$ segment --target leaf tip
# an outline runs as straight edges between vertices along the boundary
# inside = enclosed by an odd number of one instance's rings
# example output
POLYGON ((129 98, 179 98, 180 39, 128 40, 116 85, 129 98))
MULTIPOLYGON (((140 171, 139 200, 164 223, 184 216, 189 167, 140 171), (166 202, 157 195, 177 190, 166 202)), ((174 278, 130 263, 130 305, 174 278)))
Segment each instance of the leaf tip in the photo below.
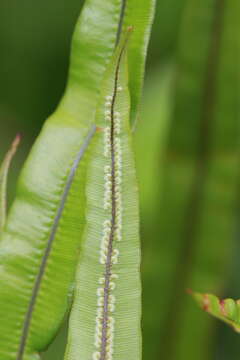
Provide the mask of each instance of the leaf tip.
POLYGON ((204 311, 209 312, 210 310, 210 303, 209 294, 203 294, 195 292, 191 289, 187 289, 187 293, 193 297, 193 298, 204 311))
POLYGON ((12 143, 12 148, 18 149, 17 148, 19 145, 21 141, 22 137, 23 136, 19 133, 18 132, 14 139, 12 143))

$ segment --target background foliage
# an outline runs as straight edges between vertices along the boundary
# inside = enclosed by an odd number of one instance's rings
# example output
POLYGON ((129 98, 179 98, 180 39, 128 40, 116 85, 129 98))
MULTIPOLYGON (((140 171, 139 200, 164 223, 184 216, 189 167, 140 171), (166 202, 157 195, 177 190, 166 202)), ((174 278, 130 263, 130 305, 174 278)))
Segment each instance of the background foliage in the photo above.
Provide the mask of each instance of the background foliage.
MULTIPOLYGON (((135 137, 135 141, 141 193, 144 292, 143 296, 144 358, 177 360, 188 359, 228 360, 236 359, 240 350, 238 335, 199 310, 185 292, 185 288, 216 293, 221 296, 240 297, 240 286, 237 277, 239 266, 238 262, 239 238, 238 220, 239 214, 239 126, 239 104, 238 94, 239 78, 238 61, 239 57, 238 23, 239 5, 237 0, 205 0, 200 3, 195 0, 158 0, 155 20, 147 65, 147 75, 141 119, 135 137)), ((18 172, 46 117, 53 111, 61 96, 66 82, 71 36, 82 5, 82 0, 54 0, 37 3, 27 0, 21 2, 1 0, 0 5, 0 142, 0 156, 2 157, 16 133, 20 132, 24 137, 10 177, 10 202, 13 197, 18 172)), ((46 360, 62 359, 66 329, 62 332, 44 356, 46 360)))

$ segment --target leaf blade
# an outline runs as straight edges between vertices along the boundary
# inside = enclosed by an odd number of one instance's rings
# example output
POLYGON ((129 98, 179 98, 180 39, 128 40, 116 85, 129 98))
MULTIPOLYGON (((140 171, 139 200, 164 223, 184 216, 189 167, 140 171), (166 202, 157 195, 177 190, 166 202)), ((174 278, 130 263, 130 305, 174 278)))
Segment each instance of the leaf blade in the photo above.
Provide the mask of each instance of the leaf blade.
POLYGON ((41 283, 29 324, 27 337, 22 343, 24 328, 24 319, 31 306, 31 301, 34 291, 34 286, 49 239, 65 185, 76 155, 83 144, 94 121, 96 104, 99 96, 99 88, 103 74, 114 49, 120 14, 120 0, 108 0, 103 3, 98 0, 87 0, 77 25, 73 40, 70 71, 66 91, 56 111, 46 122, 41 133, 34 146, 21 174, 16 198, 9 216, 8 226, 2 236, 0 247, 0 301, 2 305, 0 311, 1 322, 0 330, 3 335, 0 340, 0 357, 10 360, 15 353, 18 360, 37 358, 39 352, 44 351, 54 337, 68 308, 68 292, 72 286, 84 220, 84 205, 85 201, 84 190, 86 159, 81 161, 65 204, 41 283))
POLYGON ((130 121, 134 129, 136 125, 139 109, 139 105, 141 102, 142 89, 144 77, 147 52, 155 11, 156 1, 154 0, 126 0, 125 16, 123 20, 123 30, 126 30, 130 26, 132 26, 134 30, 131 37, 131 41, 128 46, 129 88, 131 99, 131 108, 130 121))
POLYGON ((121 359, 127 356, 131 359, 141 359, 141 328, 140 324, 141 310, 140 302, 141 297, 140 274, 139 217, 138 210, 137 189, 131 143, 131 136, 129 124, 129 94, 127 88, 127 68, 124 60, 119 60, 119 50, 107 72, 97 116, 97 125, 101 130, 95 139, 88 171, 87 200, 87 222, 83 244, 81 260, 78 267, 75 297, 71 314, 68 344, 66 359, 73 360, 80 358, 111 359, 114 351, 114 359, 121 359), (122 149, 122 170, 116 166, 120 160, 116 151, 119 137, 121 139, 122 149), (106 135, 111 126, 112 131, 110 138, 110 151, 107 144, 106 135), (115 116, 120 117, 121 121, 121 129, 116 129, 115 116), (111 196, 107 189, 109 176, 112 180, 111 196), (121 176, 121 181, 117 176, 121 176), (119 223, 121 218, 121 228, 119 223))

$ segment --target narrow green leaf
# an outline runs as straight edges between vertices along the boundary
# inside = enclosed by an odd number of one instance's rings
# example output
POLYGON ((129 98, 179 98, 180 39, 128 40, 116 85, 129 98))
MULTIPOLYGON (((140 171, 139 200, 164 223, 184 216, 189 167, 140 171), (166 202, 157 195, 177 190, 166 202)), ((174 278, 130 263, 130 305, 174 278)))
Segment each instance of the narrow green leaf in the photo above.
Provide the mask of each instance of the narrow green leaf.
POLYGON ((152 257, 148 257, 149 261, 149 280, 144 302, 154 309, 154 319, 148 322, 152 335, 145 358, 165 358, 169 360, 200 359, 211 360, 214 352, 214 340, 212 336, 213 318, 203 317, 185 293, 184 288, 212 289, 216 293, 224 284, 234 242, 236 216, 235 211, 238 199, 239 169, 239 79, 240 73, 238 68, 239 38, 237 32, 240 4, 237 0, 224 1, 206 0, 199 2, 195 0, 186 0, 179 40, 178 56, 176 60, 177 76, 175 83, 173 114, 170 123, 171 124, 164 161, 164 168, 158 175, 163 177, 162 191, 158 199, 159 203, 154 224, 151 230, 143 240, 146 248, 150 245, 152 257), (150 284, 158 283, 159 292, 150 284), (156 234, 165 240, 156 242, 156 234), (208 347, 202 345, 208 341, 208 347))
POLYGON ((129 45, 128 51, 129 57, 128 56, 129 70, 129 88, 131 99, 131 105, 130 120, 133 126, 135 126, 138 114, 138 110, 141 99, 143 81, 145 66, 147 51, 155 9, 156 0, 123 0, 125 11, 125 16, 123 20, 123 31, 125 31, 128 26, 132 26, 134 30, 129 45))
MULTIPOLYGON (((70 70, 66 91, 56 111, 48 120, 35 144, 20 176, 16 198, 10 212, 6 226, 1 236, 0 251, 0 334, 0 358, 7 360, 30 360, 38 358, 38 353, 44 351, 56 334, 68 308, 68 294, 71 289, 79 253, 80 241, 85 220, 84 214, 85 204, 84 192, 86 169, 86 154, 80 159, 79 155, 88 144, 93 133, 93 126, 96 113, 96 106, 99 101, 101 83, 105 72, 122 31, 123 23, 125 19, 125 5, 128 6, 132 0, 125 2, 121 0, 87 0, 77 25, 73 40, 70 70), (76 168, 77 158, 81 161, 76 168)), ((142 27, 136 26, 135 32, 142 31, 142 27)), ((148 34, 144 33, 146 41, 148 34)))
POLYGON ((87 0, 84 7, 81 18, 77 26, 73 40, 73 52, 72 50, 69 84, 70 89, 66 94, 63 100, 63 104, 70 115, 74 110, 74 116, 79 116, 83 110, 87 114, 86 121, 95 113, 96 109, 92 105, 93 101, 97 101, 99 94, 99 86, 106 67, 112 55, 115 46, 121 38, 121 34, 131 25, 134 29, 132 36, 131 44, 129 44, 129 56, 130 76, 129 83, 131 98, 131 122, 134 123, 141 95, 147 48, 149 41, 155 6, 155 0, 107 0, 103 2, 102 0, 87 0), (90 96, 83 101, 79 101, 78 95, 84 90, 90 96))
POLYGON ((103 75, 110 60, 116 45, 118 31, 121 31, 122 23, 121 17, 122 15, 122 0, 107 0, 103 2, 100 0, 86 0, 80 17, 75 30, 72 43, 72 48, 68 83, 66 91, 57 111, 56 115, 63 121, 69 122, 72 117, 74 121, 79 121, 88 128, 89 123, 93 122, 100 92, 100 86, 103 75))
MULTIPOLYGON (((171 65, 166 66, 161 66, 160 69, 156 69, 149 73, 146 82, 144 90, 143 103, 142 110, 137 130, 134 135, 134 146, 136 153, 137 170, 140 188, 140 202, 142 213, 143 224, 145 225, 150 222, 148 231, 154 226, 154 219, 158 210, 158 196, 160 196, 163 176, 161 176, 164 156, 169 128, 173 99, 172 95, 173 91, 173 81, 175 73, 175 68, 171 65)), ((153 242, 157 241, 154 237, 153 242)), ((150 243, 149 240, 145 243, 150 243)))
POLYGON ((174 56, 176 56, 177 44, 179 37, 179 32, 182 19, 182 14, 185 7, 186 0, 162 0, 156 2, 156 13, 155 20, 153 26, 153 35, 151 41, 150 47, 150 51, 149 68, 153 67, 162 62, 166 62, 174 56))
POLYGON ((81 237, 84 220, 84 199, 82 187, 84 183, 85 175, 84 169, 85 165, 83 155, 95 131, 94 125, 83 143, 77 146, 80 131, 67 129, 59 136, 55 127, 53 134, 47 126, 47 132, 43 132, 45 141, 39 140, 35 146, 22 174, 19 186, 18 195, 10 212, 7 224, 0 243, 0 301, 1 305, 0 310, 1 323, 0 352, 0 358, 21 360, 37 358, 36 352, 44 350, 54 336, 68 307, 68 293, 74 278, 75 268, 78 259, 79 237, 81 237), (59 158, 49 156, 49 141, 53 141, 58 150, 59 158), (65 136, 72 133, 72 137, 68 136, 68 154, 62 146, 65 136), (48 165, 52 172, 41 172, 43 163, 48 165), (37 179, 39 179, 37 189, 35 186, 37 179), (48 189, 43 185, 48 182, 48 189))
POLYGON ((192 293, 190 292, 196 301, 202 309, 210 314, 226 323, 232 327, 236 332, 240 333, 240 300, 235 301, 231 299, 227 299, 221 300, 214 295, 210 294, 203 294, 194 292, 192 293))
POLYGON ((102 88, 101 98, 97 114, 98 133, 94 139, 89 164, 87 179, 87 207, 86 214, 87 220, 80 263, 78 267, 76 287, 74 301, 70 319, 69 338, 66 360, 89 359, 109 360, 113 358, 117 360, 129 358, 135 360, 141 358, 141 339, 140 320, 141 310, 140 303, 141 299, 140 274, 139 220, 137 188, 131 142, 131 135, 129 123, 130 103, 128 88, 128 75, 125 51, 125 45, 120 45, 107 72, 102 88))
POLYGON ((74 35, 68 85, 64 96, 57 110, 48 120, 34 146, 21 174, 17 192, 17 196, 11 209, 5 229, 1 237, 0 250, 0 358, 6 360, 30 360, 38 358, 38 352, 44 351, 54 337, 69 306, 68 294, 73 282, 84 222, 85 197, 84 193, 86 156, 80 159, 79 155, 90 141, 96 109, 101 81, 107 65, 115 48, 116 36, 119 26, 121 0, 108 0, 103 3, 98 0, 87 0, 74 35), (81 160, 76 168, 77 159, 81 160))
POLYGON ((20 137, 21 136, 17 135, 10 148, 6 155, 0 168, 0 234, 2 231, 6 221, 7 207, 7 186, 8 174, 12 159, 16 152, 20 141, 20 137))

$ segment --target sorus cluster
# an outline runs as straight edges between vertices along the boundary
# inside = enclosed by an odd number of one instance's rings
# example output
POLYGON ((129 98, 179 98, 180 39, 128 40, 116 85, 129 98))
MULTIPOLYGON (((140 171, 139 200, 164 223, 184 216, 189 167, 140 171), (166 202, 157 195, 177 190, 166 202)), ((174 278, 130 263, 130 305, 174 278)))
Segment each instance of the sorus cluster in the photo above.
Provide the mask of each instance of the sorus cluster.
MULTIPOLYGON (((95 346, 97 350, 93 355, 93 360, 100 360, 101 356, 102 340, 103 328, 104 306, 104 287, 99 287, 97 290, 97 299, 98 297, 97 306, 96 324, 95 337, 95 346)), ((111 360, 113 353, 114 329, 114 319, 113 315, 115 308, 115 297, 111 292, 108 296, 108 316, 106 320, 107 326, 105 352, 106 356, 106 360, 111 360)), ((114 280, 118 277, 115 273, 110 276, 109 287, 110 291, 114 290, 116 286, 114 280)), ((101 277, 99 280, 99 284, 105 286, 105 278, 101 277)))
MULTIPOLYGON (((115 205, 115 220, 111 219, 106 219, 103 223, 103 230, 100 249, 100 256, 99 260, 101 265, 106 265, 110 260, 112 265, 118 264, 119 250, 113 247, 110 255, 109 252, 109 247, 111 239, 112 227, 114 222, 114 236, 113 240, 117 241, 121 241, 122 235, 122 205, 121 192, 122 170, 122 159, 121 140, 119 136, 121 132, 121 114, 116 111, 111 111, 113 97, 107 95, 105 105, 105 119, 108 125, 104 128, 104 156, 110 160, 104 169, 104 190, 103 209, 112 215, 112 206, 115 205), (111 126, 113 126, 114 139, 111 139, 111 126), (114 192, 113 189, 113 179, 114 181, 114 192), (114 157, 114 163, 112 160, 114 157), (115 194, 113 199, 113 193, 115 194)), ((96 319, 95 344, 96 350, 93 355, 93 360, 100 360, 102 347, 105 346, 105 360, 112 360, 114 344, 114 323, 115 297, 113 293, 116 285, 114 280, 119 277, 112 273, 109 280, 102 276, 99 280, 100 287, 97 290, 97 310, 96 319), (103 344, 103 324, 104 320, 107 325, 105 344, 103 344), (104 308, 105 291, 107 291, 107 317, 104 308)), ((122 87, 119 86, 116 90, 121 91, 122 87)))

